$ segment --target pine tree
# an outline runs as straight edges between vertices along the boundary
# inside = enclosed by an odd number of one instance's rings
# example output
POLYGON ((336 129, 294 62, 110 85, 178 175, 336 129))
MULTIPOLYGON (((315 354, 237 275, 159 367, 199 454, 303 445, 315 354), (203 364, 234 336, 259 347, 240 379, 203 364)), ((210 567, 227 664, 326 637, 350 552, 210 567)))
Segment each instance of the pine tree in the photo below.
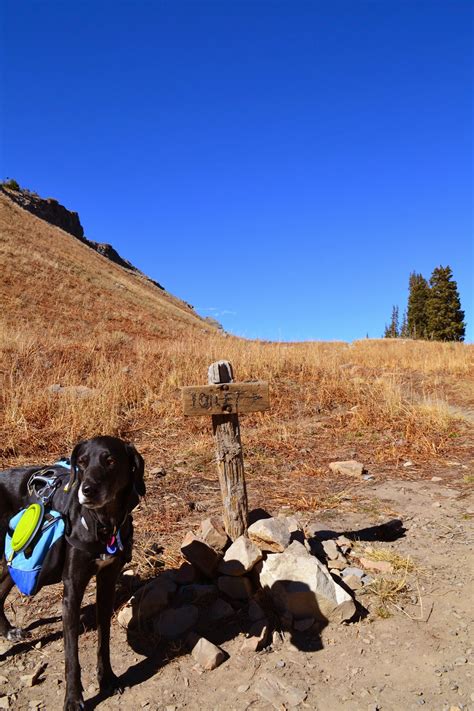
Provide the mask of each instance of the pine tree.
POLYGON ((400 337, 405 339, 410 337, 409 329, 408 328, 408 324, 407 311, 405 310, 403 314, 402 323, 401 327, 400 328, 400 337))
POLYGON ((392 314, 391 321, 389 326, 385 325, 384 338, 397 338, 399 335, 399 307, 394 305, 392 308, 392 314))
POLYGON ((434 340, 449 341, 463 341, 465 336, 464 310, 462 310, 456 281, 452 279, 452 269, 448 266, 444 267, 440 266, 433 270, 430 280, 430 291, 426 309, 427 315, 427 331, 428 337, 434 340))
POLYGON ((407 328, 409 337, 414 338, 427 338, 427 333, 428 320, 427 313, 427 305, 430 293, 430 288, 426 279, 420 274, 412 272, 409 278, 409 293, 407 313, 407 328))

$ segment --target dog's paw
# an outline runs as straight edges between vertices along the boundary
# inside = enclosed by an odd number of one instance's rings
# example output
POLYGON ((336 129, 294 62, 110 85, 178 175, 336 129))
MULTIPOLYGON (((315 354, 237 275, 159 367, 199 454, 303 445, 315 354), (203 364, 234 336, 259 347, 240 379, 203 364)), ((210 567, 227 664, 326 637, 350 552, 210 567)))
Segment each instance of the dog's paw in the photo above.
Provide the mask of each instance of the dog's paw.
POLYGON ((112 674, 112 675, 105 676, 101 679, 99 679, 99 684, 100 692, 105 695, 110 696, 115 695, 119 695, 123 693, 123 688, 121 685, 120 681, 116 675, 112 674))
POLYGON ((20 628, 12 628, 7 632, 6 637, 9 641, 16 642, 27 639, 29 635, 25 631, 20 628))
POLYGON ((64 711, 83 711, 85 708, 84 701, 81 699, 70 699, 66 698, 64 704, 64 708, 63 706, 64 711))

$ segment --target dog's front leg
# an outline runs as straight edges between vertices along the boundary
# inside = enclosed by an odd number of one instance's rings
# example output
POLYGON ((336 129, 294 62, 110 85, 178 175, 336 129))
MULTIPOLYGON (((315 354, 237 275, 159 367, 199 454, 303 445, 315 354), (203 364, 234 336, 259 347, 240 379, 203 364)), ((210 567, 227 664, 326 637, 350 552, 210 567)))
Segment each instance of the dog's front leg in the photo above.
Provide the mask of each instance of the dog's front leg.
POLYGON ((119 682, 111 667, 110 658, 110 624, 114 606, 116 582, 123 564, 119 557, 98 571, 96 576, 97 586, 97 602, 96 606, 98 637, 98 661, 97 666, 98 680, 101 692, 109 694, 119 689, 119 682))
POLYGON ((17 641, 24 638, 25 634, 20 628, 16 628, 11 625, 5 615, 4 610, 4 604, 9 592, 13 586, 13 581, 9 575, 5 557, 0 562, 0 634, 11 641, 17 641))
POLYGON ((89 556, 81 550, 68 546, 63 573, 64 592, 63 599, 63 632, 64 638, 65 660, 66 693, 64 707, 64 711, 77 711, 84 708, 82 692, 81 675, 78 652, 78 646, 80 615, 80 608, 86 586, 92 575, 92 564, 89 556))

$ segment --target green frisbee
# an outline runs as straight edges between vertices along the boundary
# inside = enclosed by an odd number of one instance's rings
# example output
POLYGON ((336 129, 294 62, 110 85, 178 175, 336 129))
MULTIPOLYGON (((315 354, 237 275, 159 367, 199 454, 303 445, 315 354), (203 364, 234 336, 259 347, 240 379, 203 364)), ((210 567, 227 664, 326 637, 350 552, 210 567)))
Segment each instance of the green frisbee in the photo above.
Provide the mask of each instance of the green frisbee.
POLYGON ((42 523, 44 511, 42 504, 38 503, 32 503, 25 511, 16 525, 11 541, 12 550, 16 553, 24 549, 34 537, 42 523))

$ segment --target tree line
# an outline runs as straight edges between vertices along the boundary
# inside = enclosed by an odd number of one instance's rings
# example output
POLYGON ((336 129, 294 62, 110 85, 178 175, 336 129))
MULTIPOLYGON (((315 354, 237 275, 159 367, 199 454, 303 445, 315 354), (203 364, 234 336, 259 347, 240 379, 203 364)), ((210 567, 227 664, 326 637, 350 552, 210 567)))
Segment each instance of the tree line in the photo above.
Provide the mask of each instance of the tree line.
POLYGON ((400 324, 398 305, 393 305, 391 320, 385 328, 384 338, 399 338, 426 339, 440 341, 463 341, 465 336, 465 329, 464 312, 461 308, 461 304, 457 284, 453 277, 451 268, 439 266, 434 269, 428 283, 421 273, 411 272, 409 279, 409 290, 408 303, 400 324))

